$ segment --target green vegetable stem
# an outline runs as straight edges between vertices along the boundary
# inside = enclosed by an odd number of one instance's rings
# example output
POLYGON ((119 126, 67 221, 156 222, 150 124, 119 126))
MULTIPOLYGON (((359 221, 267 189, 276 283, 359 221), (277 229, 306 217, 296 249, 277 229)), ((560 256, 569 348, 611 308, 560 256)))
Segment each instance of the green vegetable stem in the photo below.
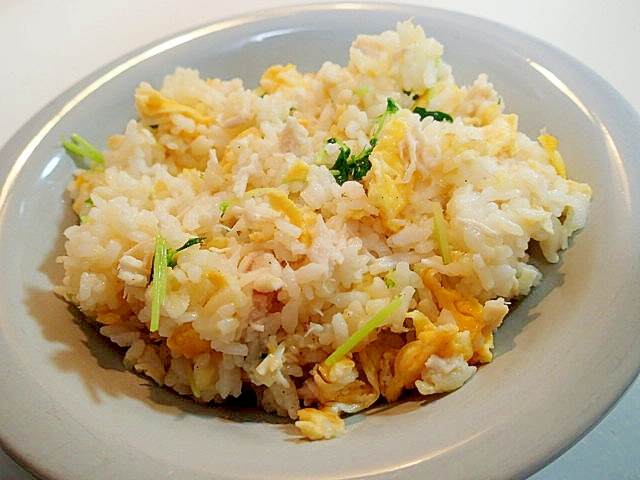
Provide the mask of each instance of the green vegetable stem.
POLYGON ((348 353, 359 343, 367 337, 373 330, 379 326, 390 316, 399 309, 402 304, 404 295, 400 294, 384 307, 355 332, 328 357, 324 362, 326 366, 330 367, 336 363, 344 356, 348 353))
POLYGON ((434 202, 434 215, 433 219, 434 227, 434 234, 436 238, 442 259, 444 265, 451 262, 451 253, 446 230, 446 222, 441 204, 438 202, 434 202))
POLYGON ((75 133, 69 136, 71 137, 67 140, 63 140, 62 145, 70 156, 72 156, 77 163, 85 162, 85 165, 78 165, 87 168, 92 162, 96 164, 103 165, 105 161, 102 153, 81 136, 75 133), (89 161, 89 165, 87 165, 85 159, 89 161))
POLYGON ((159 327, 160 315, 160 310, 166 294, 168 271, 168 255, 167 242, 159 233, 156 237, 154 256, 152 264, 152 273, 153 277, 152 282, 152 295, 150 329, 151 333, 157 331, 159 327))
POLYGON ((188 240, 180 247, 174 250, 167 247, 166 239, 158 234, 155 241, 155 248, 150 277, 150 281, 152 285, 152 293, 150 331, 153 332, 158 331, 160 319, 160 312, 166 293, 168 274, 168 269, 177 266, 176 254, 181 251, 194 245, 204 243, 205 237, 195 237, 188 240))

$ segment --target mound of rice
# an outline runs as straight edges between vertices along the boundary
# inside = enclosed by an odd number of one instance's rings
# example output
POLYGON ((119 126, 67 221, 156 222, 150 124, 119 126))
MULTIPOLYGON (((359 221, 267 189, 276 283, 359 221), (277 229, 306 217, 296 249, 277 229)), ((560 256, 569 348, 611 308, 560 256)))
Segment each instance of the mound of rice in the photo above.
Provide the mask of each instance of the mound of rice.
POLYGON ((585 225, 591 193, 590 186, 567 179, 556 139, 544 132, 535 140, 518 131, 518 116, 504 112, 504 104, 484 74, 466 88, 455 85, 450 66, 442 60, 443 46, 409 21, 377 36, 361 35, 354 40, 346 68, 327 61, 316 73, 300 73, 294 65, 275 65, 264 72, 258 88, 246 89, 241 80, 202 79, 197 71, 179 68, 157 89, 143 82, 134 93, 139 118, 109 140, 102 164, 78 171, 68 190, 80 222, 65 231, 64 279, 57 292, 100 325, 100 332, 125 349, 125 366, 198 401, 219 403, 252 390, 261 409, 294 419, 302 434, 311 439, 330 438, 345 431, 342 415, 362 410, 381 400, 393 402, 408 390, 427 395, 459 389, 474 373, 478 365, 492 360, 493 334, 508 312, 509 300, 529 293, 542 275, 529 261, 529 247, 536 242, 548 262, 557 262, 571 235, 585 225), (150 328, 155 293, 152 267, 159 238, 164 240, 173 254, 173 264, 166 267, 166 291, 159 307, 157 328, 150 328), (371 161, 364 177, 338 182, 334 163, 350 149, 351 155, 371 161), (448 113, 452 121, 429 113, 448 113))

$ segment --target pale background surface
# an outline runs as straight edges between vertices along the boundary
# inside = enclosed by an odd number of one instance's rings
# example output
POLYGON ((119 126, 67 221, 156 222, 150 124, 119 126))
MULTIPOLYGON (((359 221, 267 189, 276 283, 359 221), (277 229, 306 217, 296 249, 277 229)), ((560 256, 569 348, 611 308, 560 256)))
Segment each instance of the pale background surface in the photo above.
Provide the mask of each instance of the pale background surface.
MULTIPOLYGON (((0 89, 3 93, 0 105, 0 146, 4 144, 24 123, 55 97, 93 71, 137 48, 202 24, 258 9, 307 3, 299 0, 244 0, 235 2, 216 0, 187 0, 180 2, 165 0, 66 0, 0 0, 0 89)), ((405 3, 451 9, 494 20, 535 36, 571 54, 606 79, 640 112, 640 55, 636 52, 640 42, 640 0, 538 0, 534 1, 492 0, 406 0, 405 3)), ((636 381, 604 420, 555 461, 533 476, 531 480, 594 479, 640 479, 640 379, 636 381)), ((0 450, 0 479, 30 480, 34 479, 0 450)))

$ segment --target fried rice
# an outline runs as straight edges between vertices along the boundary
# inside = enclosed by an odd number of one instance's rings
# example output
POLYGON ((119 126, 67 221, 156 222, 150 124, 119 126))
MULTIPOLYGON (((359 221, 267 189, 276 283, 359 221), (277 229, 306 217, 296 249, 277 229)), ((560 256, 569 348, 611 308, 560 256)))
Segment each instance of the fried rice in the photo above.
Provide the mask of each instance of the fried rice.
POLYGON ((240 79, 203 78, 194 69, 178 68, 157 87, 142 82, 133 94, 138 116, 109 139, 101 162, 79 170, 67 188, 80 222, 65 229, 64 279, 56 291, 99 325, 101 334, 125 349, 124 365, 196 401, 220 403, 252 391, 259 408, 294 419, 302 435, 310 439, 330 438, 345 432, 343 417, 381 402, 394 402, 409 390, 424 395, 454 391, 470 379, 481 364, 492 361, 493 335, 509 311, 510 300, 529 294, 542 277, 530 260, 530 247, 536 243, 547 262, 556 263, 574 233, 585 226, 591 194, 590 186, 569 179, 555 137, 543 131, 535 140, 518 130, 518 121, 483 73, 469 86, 457 86, 440 43, 408 20, 379 35, 359 35, 351 46, 346 67, 326 61, 316 73, 302 73, 292 64, 268 67, 256 88, 247 88, 240 79))

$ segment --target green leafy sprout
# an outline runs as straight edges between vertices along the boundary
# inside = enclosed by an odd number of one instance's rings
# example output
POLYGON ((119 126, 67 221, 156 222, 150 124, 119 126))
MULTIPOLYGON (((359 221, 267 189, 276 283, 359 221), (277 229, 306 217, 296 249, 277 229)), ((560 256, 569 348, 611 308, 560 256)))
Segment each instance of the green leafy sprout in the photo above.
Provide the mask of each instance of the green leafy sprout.
POLYGON ((432 117, 436 121, 440 122, 445 121, 450 123, 453 122, 452 116, 444 112, 439 111, 435 110, 428 110, 422 107, 416 107, 413 109, 413 113, 419 114, 421 121, 427 117, 432 117))
POLYGON ((74 133, 67 140, 63 140, 62 145, 69 155, 73 157, 77 162, 89 160, 89 166, 92 163, 103 165, 105 161, 102 153, 85 139, 79 135, 74 133))
POLYGON ((176 254, 181 251, 194 245, 205 242, 205 237, 197 237, 187 240, 182 246, 177 249, 169 249, 165 238, 158 234, 155 240, 155 246, 150 279, 152 287, 151 317, 149 330, 152 332, 158 331, 160 320, 160 310, 166 294, 168 275, 168 269, 177 266, 176 254))
POLYGON ((363 326, 356 331, 328 357, 323 363, 328 367, 332 366, 348 353, 374 330, 381 325, 384 321, 401 307, 405 295, 399 294, 365 323, 363 326))
POLYGON ((369 158, 377 143, 381 131, 388 118, 399 110, 398 104, 391 98, 387 98, 387 103, 385 111, 377 120, 373 134, 366 147, 357 155, 351 155, 351 149, 342 141, 335 138, 331 138, 325 143, 330 144, 338 144, 340 148, 340 152, 334 164, 330 170, 339 185, 351 180, 359 181, 366 175, 371 168, 372 164, 369 158))

